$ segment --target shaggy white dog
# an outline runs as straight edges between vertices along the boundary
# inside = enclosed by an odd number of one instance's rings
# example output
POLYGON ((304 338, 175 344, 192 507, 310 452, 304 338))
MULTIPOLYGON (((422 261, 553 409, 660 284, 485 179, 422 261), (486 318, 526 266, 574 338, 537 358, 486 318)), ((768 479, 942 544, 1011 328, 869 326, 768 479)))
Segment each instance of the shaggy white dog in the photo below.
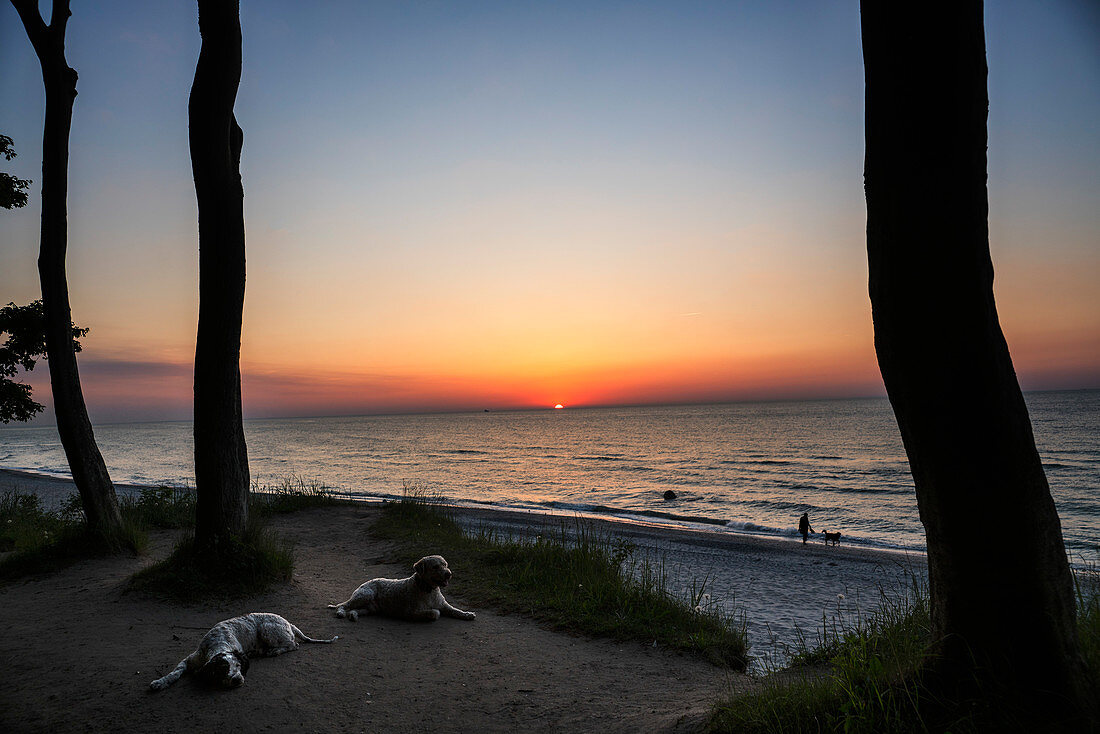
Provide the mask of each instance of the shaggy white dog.
POLYGON ((336 610, 336 616, 356 621, 361 609, 364 614, 378 614, 416 621, 435 621, 443 614, 459 619, 473 620, 477 615, 455 608, 447 602, 439 588, 447 585, 452 575, 445 559, 437 554, 422 558, 414 564, 414 575, 404 579, 375 578, 364 583, 356 589, 348 600, 339 604, 329 604, 328 608, 336 610))
POLYGON ((249 655, 274 656, 297 649, 299 640, 312 643, 330 643, 337 639, 321 640, 308 637, 298 628, 280 615, 269 613, 252 613, 220 622, 204 635, 195 651, 179 663, 171 673, 150 683, 150 690, 163 690, 176 681, 187 671, 195 674, 208 683, 219 687, 230 688, 242 685, 249 665, 249 655))

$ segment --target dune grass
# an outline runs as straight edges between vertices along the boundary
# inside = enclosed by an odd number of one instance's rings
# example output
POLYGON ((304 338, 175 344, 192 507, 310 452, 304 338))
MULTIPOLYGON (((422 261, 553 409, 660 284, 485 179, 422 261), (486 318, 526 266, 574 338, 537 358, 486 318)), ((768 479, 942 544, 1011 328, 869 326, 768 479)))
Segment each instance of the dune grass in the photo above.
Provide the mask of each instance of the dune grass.
POLYGON ((123 521, 121 532, 111 538, 88 530, 79 507, 79 499, 74 495, 60 511, 52 512, 43 509, 37 495, 8 490, 0 498, 0 552, 8 553, 0 561, 0 583, 31 575, 46 573, 66 567, 78 559, 121 552, 140 553, 146 548, 148 540, 144 525, 131 508, 120 506, 123 521))
POLYGON ((180 540, 168 557, 134 574, 129 581, 129 589, 185 603, 218 598, 238 598, 260 593, 274 584, 289 580, 293 572, 294 558, 292 546, 267 527, 267 520, 263 515, 253 514, 243 537, 231 539, 229 547, 210 552, 196 548, 193 533, 189 533, 180 540))
MULTIPOLYGON (((1010 700, 993 707, 988 697, 959 701, 946 699, 924 681, 923 672, 933 643, 927 590, 914 580, 907 596, 897 600, 883 595, 875 612, 841 627, 823 622, 818 643, 812 647, 803 643, 792 659, 792 667, 767 679, 759 690, 718 704, 706 730, 713 732, 797 734, 840 731, 849 734, 888 732, 952 732, 1033 731, 1035 722, 1018 715, 1010 700)), ((1079 632, 1081 648, 1094 681, 1100 680, 1100 589, 1095 568, 1077 574, 1079 632)))
POLYGON ((463 596, 476 603, 545 620, 559 629, 622 640, 633 640, 697 654, 715 663, 744 671, 749 660, 744 617, 731 617, 709 600, 704 579, 689 598, 675 598, 668 590, 663 568, 646 557, 638 558, 633 545, 600 532, 580 522, 534 538, 514 538, 483 530, 464 532, 449 510, 414 487, 407 487, 403 500, 387 503, 372 532, 378 536, 399 541, 410 564, 423 554, 442 553, 456 572, 463 596))
MULTIPOLYGON (((74 493, 59 511, 45 511, 36 494, 9 491, 0 497, 0 553, 9 552, 0 562, 0 582, 58 570, 84 558, 121 552, 143 553, 147 547, 149 529, 191 529, 195 520, 195 491, 185 488, 160 486, 144 488, 136 495, 120 495, 118 502, 123 521, 123 531, 118 538, 106 539, 89 532, 84 522, 79 496, 74 493)), ((254 485, 250 494, 250 513, 258 518, 341 502, 325 485, 300 478, 286 478, 272 485, 254 485)), ((243 540, 242 554, 251 543, 259 554, 249 562, 257 568, 270 568, 268 573, 275 581, 285 577, 279 569, 287 563, 275 540, 257 525, 243 540)), ((243 587, 254 588, 254 584, 245 577, 243 587)))
POLYGON ((270 485, 253 484, 250 496, 250 510, 254 513, 270 515, 295 512, 316 507, 332 506, 347 501, 336 496, 332 489, 319 482, 296 477, 288 477, 270 485))

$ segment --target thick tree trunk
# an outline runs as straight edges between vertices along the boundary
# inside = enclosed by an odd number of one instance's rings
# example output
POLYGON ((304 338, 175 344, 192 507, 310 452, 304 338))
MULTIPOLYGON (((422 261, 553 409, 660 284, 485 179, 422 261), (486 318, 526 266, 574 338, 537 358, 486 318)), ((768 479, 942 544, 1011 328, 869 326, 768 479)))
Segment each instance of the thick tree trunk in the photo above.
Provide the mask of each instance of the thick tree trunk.
POLYGON ((988 102, 982 2, 944 1, 914 5, 865 0, 861 4, 866 86, 866 157, 867 241, 876 350, 883 378, 899 424, 915 482, 920 517, 926 529, 932 616, 939 650, 933 668, 941 682, 965 692, 976 682, 1017 696, 1016 703, 1081 703, 1082 667, 1077 647, 1074 593, 1058 517, 1037 452, 1028 415, 995 310, 987 220, 986 159, 988 102))
POLYGON ((54 0, 50 26, 46 26, 39 14, 37 1, 13 0, 41 64, 45 93, 40 256, 38 262, 46 327, 46 346, 57 427, 89 527, 107 537, 116 537, 121 528, 121 520, 115 491, 94 437, 82 392, 73 344, 72 323, 65 267, 67 243, 67 173, 70 130, 76 90, 77 73, 67 65, 64 50, 65 27, 70 14, 67 0, 54 0))
POLYGON ((197 499, 196 540, 199 549, 222 548, 231 537, 242 535, 248 519, 249 470, 242 422, 241 385, 239 366, 245 284, 245 237, 243 213, 243 189, 239 167, 243 136, 232 111, 242 69, 239 3, 222 0, 199 0, 199 26, 202 43, 189 102, 189 139, 199 216, 199 318, 196 348, 194 390, 194 427, 197 499))

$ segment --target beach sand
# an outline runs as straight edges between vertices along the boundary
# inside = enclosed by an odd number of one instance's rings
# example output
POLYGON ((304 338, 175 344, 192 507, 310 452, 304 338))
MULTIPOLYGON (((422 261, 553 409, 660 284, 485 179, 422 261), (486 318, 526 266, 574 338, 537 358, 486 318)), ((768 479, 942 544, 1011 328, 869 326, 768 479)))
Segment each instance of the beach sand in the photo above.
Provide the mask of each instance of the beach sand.
MULTIPOLYGON (((86 560, 60 572, 0 587, 6 630, 0 642, 5 684, 0 688, 0 728, 9 731, 166 731, 239 729, 245 731, 511 731, 525 729, 557 731, 690 731, 721 696, 754 688, 756 679, 715 667, 694 657, 639 643, 617 643, 554 632, 529 619, 478 608, 473 623, 445 618, 427 625, 367 616, 355 624, 334 618, 324 605, 345 598, 361 581, 378 576, 401 577, 411 571, 394 564, 394 546, 368 535, 379 506, 361 504, 309 510, 274 518, 273 527, 295 543, 296 568, 292 582, 246 601, 181 606, 122 591, 127 576, 169 553, 177 533, 153 532, 147 554, 86 560), (192 651, 205 630, 220 620, 251 611, 280 612, 313 637, 342 636, 334 645, 307 645, 288 655, 255 661, 242 688, 222 693, 205 690, 188 677, 162 693, 147 693, 148 682, 165 673, 192 651)), ((836 594, 873 597, 884 584, 897 586, 901 567, 921 560, 865 550, 637 525, 602 522, 601 527, 629 538, 643 552, 660 553, 671 576, 686 588, 707 575, 709 594, 721 604, 734 597, 748 614, 753 655, 768 654, 767 630, 810 619, 809 634, 837 604, 836 594)), ((463 510, 464 523, 518 532, 549 532, 564 520, 535 514, 463 510)), ((69 481, 2 472, 0 492, 15 488, 64 499, 74 490, 69 481)), ((460 608, 469 608, 462 595, 461 567, 446 594, 460 608)))

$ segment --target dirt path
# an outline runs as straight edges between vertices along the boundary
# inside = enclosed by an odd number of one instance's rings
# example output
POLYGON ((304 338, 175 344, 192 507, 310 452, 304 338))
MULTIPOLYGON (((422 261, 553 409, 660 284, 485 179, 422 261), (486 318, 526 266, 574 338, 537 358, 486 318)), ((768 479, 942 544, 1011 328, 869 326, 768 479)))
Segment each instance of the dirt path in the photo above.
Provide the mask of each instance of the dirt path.
MULTIPOLYGON (((324 604, 342 599, 362 581, 375 576, 405 576, 411 571, 394 565, 388 544, 370 539, 366 530, 377 508, 343 507, 307 511, 275 519, 275 528, 297 543, 294 580, 269 594, 241 601, 184 608, 120 590, 128 574, 166 554, 174 541, 172 533, 157 534, 146 556, 94 559, 37 580, 0 587, 4 633, 0 640, 0 729, 7 731, 218 731, 373 732, 646 731, 691 730, 721 694, 751 685, 751 680, 689 657, 634 643, 621 644, 555 633, 530 620, 476 608, 476 622, 447 619, 424 625, 367 616, 355 624, 335 619, 324 604), (227 691, 205 690, 187 676, 165 692, 147 693, 148 682, 169 670, 193 649, 204 631, 222 619, 252 611, 280 612, 311 636, 342 636, 333 646, 308 645, 282 657, 254 660, 243 688, 227 691)), ((447 597, 463 609, 461 568, 457 568, 447 597)))

